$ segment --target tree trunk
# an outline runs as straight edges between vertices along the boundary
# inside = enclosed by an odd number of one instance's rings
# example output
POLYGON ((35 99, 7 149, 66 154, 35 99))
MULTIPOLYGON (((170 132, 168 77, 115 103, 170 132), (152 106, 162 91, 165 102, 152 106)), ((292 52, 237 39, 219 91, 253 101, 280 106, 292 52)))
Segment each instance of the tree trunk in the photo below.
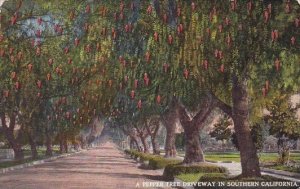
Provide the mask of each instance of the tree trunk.
POLYGON ((29 133, 28 134, 28 138, 31 149, 31 155, 33 159, 36 159, 38 156, 37 148, 36 146, 36 142, 32 135, 29 133))
POLYGON ((19 130, 18 136, 16 139, 14 135, 15 119, 15 115, 12 115, 10 118, 9 128, 7 125, 6 118, 6 117, 4 113, 0 115, 1 117, 1 121, 3 130, 6 138, 9 143, 9 144, 14 151, 14 159, 16 160, 20 160, 24 159, 24 153, 22 149, 22 146, 19 141, 21 135, 23 131, 21 130, 19 130))
POLYGON ((257 153, 251 134, 249 122, 249 112, 248 114, 249 108, 247 90, 247 86, 246 81, 239 82, 237 78, 234 78, 233 81, 232 95, 233 109, 233 116, 232 116, 234 124, 234 129, 236 133, 241 159, 242 173, 241 177, 260 177, 261 175, 257 153))
POLYGON ((134 136, 130 136, 131 149, 135 149, 139 151, 139 152, 142 151, 138 143, 138 141, 136 137, 134 136), (134 147, 135 145, 136 147, 137 148, 134 147))
POLYGON ((157 141, 156 140, 156 136, 151 136, 151 142, 153 150, 153 154, 158 155, 160 154, 159 145, 157 141))
POLYGON ((177 152, 176 149, 175 143, 176 137, 175 131, 176 127, 175 129, 175 124, 170 124, 172 125, 166 125, 166 130, 167 132, 165 146, 165 157, 168 158, 172 157, 176 157, 177 152))
POLYGON ((176 119, 178 118, 177 109, 178 99, 177 101, 176 97, 173 97, 168 111, 161 116, 161 120, 166 129, 167 135, 166 134, 165 149, 165 157, 167 158, 172 157, 176 157, 177 152, 175 143, 176 135, 175 130, 176 132, 176 119))
POLYGON ((64 147, 64 141, 62 136, 61 134, 59 141, 60 148, 60 152, 61 154, 64 153, 65 149, 64 150, 65 145, 64 147))
POLYGON ((141 141, 143 146, 143 152, 145 153, 149 153, 149 148, 148 144, 146 140, 146 137, 142 136, 140 136, 141 141))
POLYGON ((46 138, 46 146, 47 150, 46 148, 46 154, 45 152, 46 156, 52 156, 53 155, 52 144, 52 139, 51 138, 47 133, 46 138))
POLYGON ((65 139, 63 140, 63 144, 65 152, 66 153, 68 153, 68 143, 67 139, 65 139))
POLYGON ((201 147, 200 140, 199 131, 199 127, 191 123, 187 125, 185 125, 183 126, 185 135, 185 157, 183 162, 187 164, 190 164, 199 162, 203 162, 205 161, 203 152, 201 147))
POLYGON ((16 160, 20 160, 24 159, 24 153, 22 147, 22 145, 15 140, 17 139, 15 139, 13 134, 10 130, 6 130, 5 128, 5 132, 6 138, 8 141, 14 152, 14 159, 16 160))

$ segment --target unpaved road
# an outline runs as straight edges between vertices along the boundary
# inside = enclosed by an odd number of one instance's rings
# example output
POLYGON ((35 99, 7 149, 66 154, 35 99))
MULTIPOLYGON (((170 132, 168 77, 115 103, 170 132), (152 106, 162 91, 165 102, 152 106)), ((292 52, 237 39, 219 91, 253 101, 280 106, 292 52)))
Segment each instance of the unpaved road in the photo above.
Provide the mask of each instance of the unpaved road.
POLYGON ((136 188, 137 182, 141 186, 144 181, 157 182, 161 180, 161 172, 159 171, 139 169, 133 160, 125 158, 123 153, 118 150, 114 144, 110 142, 107 142, 98 147, 69 157, 63 158, 37 166, 12 171, 5 174, 0 174, 0 188, 7 189, 132 189, 136 188))

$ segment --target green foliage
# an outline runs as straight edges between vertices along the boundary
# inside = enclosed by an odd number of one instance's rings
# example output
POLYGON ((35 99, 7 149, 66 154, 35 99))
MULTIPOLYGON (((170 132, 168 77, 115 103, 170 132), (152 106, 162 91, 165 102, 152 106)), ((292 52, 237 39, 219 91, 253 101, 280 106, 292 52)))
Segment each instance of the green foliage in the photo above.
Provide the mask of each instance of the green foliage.
POLYGON ((181 164, 175 164, 166 166, 166 167, 163 174, 164 178, 169 180, 173 180, 176 175, 194 173, 223 173, 223 174, 227 172, 226 168, 217 166, 213 164, 207 163, 200 163, 198 164, 189 165, 181 164))
POLYGON ((177 164, 183 161, 176 159, 171 159, 165 158, 160 156, 160 157, 151 158, 149 161, 149 166, 150 168, 155 170, 158 169, 162 169, 168 166, 168 165, 172 165, 177 164))
POLYGON ((221 140, 221 141, 225 140, 229 140, 230 139, 232 134, 230 129, 229 126, 232 125, 228 116, 224 116, 215 124, 214 125, 214 130, 209 133, 211 137, 216 138, 216 140, 221 140))

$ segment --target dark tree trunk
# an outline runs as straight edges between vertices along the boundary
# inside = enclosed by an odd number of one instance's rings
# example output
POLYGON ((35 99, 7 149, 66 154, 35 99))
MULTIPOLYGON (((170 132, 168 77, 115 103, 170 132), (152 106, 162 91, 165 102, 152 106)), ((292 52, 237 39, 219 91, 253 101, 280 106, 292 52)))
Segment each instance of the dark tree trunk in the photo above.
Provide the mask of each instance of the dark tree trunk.
POLYGON ((184 126, 185 140, 185 152, 184 163, 190 164, 192 163, 203 162, 205 161, 203 152, 201 147, 200 140, 199 131, 199 127, 191 125, 186 125, 184 126))
POLYGON ((5 114, 1 114, 1 121, 3 130, 6 138, 14 152, 14 159, 16 160, 20 160, 24 159, 24 154, 21 143, 19 141, 21 137, 20 137, 22 133, 20 132, 24 132, 21 130, 23 129, 19 130, 18 136, 16 139, 14 135, 15 121, 15 115, 13 115, 10 117, 10 121, 9 126, 8 128, 6 121, 6 117, 5 114))
POLYGON ((161 117, 162 118, 161 120, 166 129, 167 135, 166 134, 165 149, 165 157, 167 158, 172 157, 176 157, 177 153, 175 144, 176 134, 176 121, 178 117, 177 110, 178 100, 175 98, 177 97, 173 97, 168 111, 164 113, 161 117))
POLYGON ((159 118, 158 118, 152 117, 154 118, 150 118, 150 120, 149 124, 147 120, 145 120, 145 125, 147 132, 150 137, 153 151, 153 154, 158 155, 160 154, 159 145, 156 139, 157 135, 158 132, 160 127, 160 123, 159 118))
POLYGON ((141 141, 143 146, 143 152, 145 153, 149 153, 149 148, 148 144, 146 140, 146 137, 144 136, 140 136, 141 141))
POLYGON ((34 138, 29 132, 28 134, 28 138, 31 149, 31 155, 33 159, 36 159, 38 156, 37 148, 35 139, 34 138))
POLYGON ((246 81, 239 82, 237 78, 234 78, 233 81, 232 97, 233 105, 233 116, 232 116, 234 124, 234 129, 236 133, 237 137, 238 143, 241 159, 242 173, 241 177, 260 177, 261 175, 257 153, 251 134, 249 122, 249 110, 247 90, 247 86, 246 81))
POLYGON ((151 142, 153 150, 153 154, 158 155, 160 154, 159 145, 157 141, 156 140, 156 136, 151 136, 151 142))
POLYGON ((215 107, 216 105, 215 101, 210 94, 206 94, 208 95, 202 100, 201 108, 197 114, 192 118, 189 115, 185 108, 182 104, 178 104, 178 112, 180 119, 181 125, 183 126, 185 135, 185 154, 184 163, 190 164, 194 163, 203 162, 205 161, 203 152, 201 146, 200 141, 200 137, 199 133, 203 128, 205 126, 205 122, 212 111, 215 107))
POLYGON ((63 137, 61 134, 59 141, 60 148, 60 152, 61 154, 64 153, 65 149, 64 146, 65 148, 64 143, 63 137))
POLYGON ((130 136, 131 144, 131 148, 133 149, 137 149, 139 152, 142 151, 138 143, 138 141, 136 137, 134 136, 130 136), (135 145, 136 147, 137 148, 134 147, 135 145))
POLYGON ((65 139, 63 140, 63 144, 65 152, 66 153, 68 153, 68 143, 67 139, 65 139))
POLYGON ((47 133, 46 138, 46 146, 47 150, 46 148, 46 154, 45 152, 46 156, 52 156, 53 155, 52 144, 52 139, 51 138, 47 133))
POLYGON ((14 159, 16 160, 20 160, 24 159, 24 153, 22 147, 22 146, 14 137, 14 135, 12 131, 8 130, 5 129, 5 132, 6 138, 8 141, 14 152, 14 159))
POLYGON ((176 149, 175 143, 176 137, 175 131, 176 127, 175 128, 175 123, 172 123, 174 124, 166 125, 167 136, 166 134, 165 151, 165 157, 169 158, 172 157, 176 157, 177 152, 176 149))

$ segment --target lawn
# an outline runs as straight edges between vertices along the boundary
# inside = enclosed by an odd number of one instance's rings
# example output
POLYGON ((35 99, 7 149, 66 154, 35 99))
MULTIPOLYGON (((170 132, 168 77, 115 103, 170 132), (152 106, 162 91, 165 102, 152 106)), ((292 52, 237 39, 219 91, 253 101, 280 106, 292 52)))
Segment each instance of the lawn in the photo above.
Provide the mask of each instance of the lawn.
MULTIPOLYGON (((22 160, 20 160, 16 161, 16 160, 0 162, 0 169, 2 168, 6 168, 22 164, 32 162, 38 160, 44 159, 48 157, 45 156, 46 149, 45 147, 41 147, 37 148, 38 153, 38 157, 37 159, 33 159, 29 156, 31 156, 31 152, 30 148, 26 147, 25 147, 23 151, 24 151, 24 156, 26 157, 22 160)), ((54 155, 59 153, 59 148, 57 146, 53 146, 53 153, 54 155)))
POLYGON ((206 173, 193 173, 189 174, 182 174, 175 176, 177 178, 185 182, 197 182, 200 178, 200 177, 204 175, 206 173))
MULTIPOLYGON (((205 155, 205 159, 208 161, 215 162, 219 161, 224 162, 240 162, 240 156, 238 152, 206 152, 205 155)), ((278 155, 277 153, 258 153, 258 155, 261 163, 262 162, 276 162, 278 155)), ((290 160, 295 161, 300 163, 300 153, 291 153, 290 158, 290 160)), ((179 153, 180 156, 184 156, 184 153, 179 153)))

